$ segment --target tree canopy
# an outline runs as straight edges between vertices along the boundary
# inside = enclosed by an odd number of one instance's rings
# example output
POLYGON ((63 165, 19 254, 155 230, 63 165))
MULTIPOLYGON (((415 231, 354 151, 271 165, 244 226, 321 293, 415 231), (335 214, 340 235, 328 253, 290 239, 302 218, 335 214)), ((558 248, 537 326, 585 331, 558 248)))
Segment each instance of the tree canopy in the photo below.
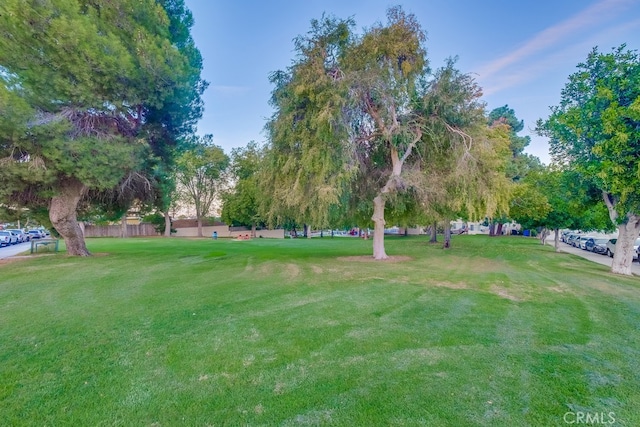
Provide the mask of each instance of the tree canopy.
POLYGON ((310 33, 295 40, 297 56, 289 70, 273 73, 272 81, 275 85, 272 102, 276 110, 268 124, 269 138, 266 158, 271 177, 266 193, 274 195, 268 212, 323 227, 339 216, 348 216, 362 225, 374 225, 373 256, 377 259, 387 258, 383 240, 386 215, 407 219, 417 217, 419 187, 425 182, 423 171, 430 167, 425 161, 427 152, 439 147, 450 155, 468 156, 473 138, 465 131, 485 122, 483 106, 479 99, 481 92, 471 77, 455 69, 453 59, 433 75, 428 65, 425 46, 426 36, 415 16, 404 12, 399 6, 388 9, 386 24, 375 24, 360 35, 353 32, 353 21, 326 17, 312 21, 310 33), (367 224, 362 224, 365 212, 370 219, 367 224), (461 147, 458 151, 443 147, 461 147))
POLYGON ((229 159, 221 147, 214 144, 212 135, 206 135, 202 137, 195 137, 180 155, 176 162, 176 177, 178 184, 178 192, 182 194, 183 200, 188 200, 195 208, 198 227, 198 235, 202 238, 202 219, 211 213, 214 203, 219 201, 226 181, 225 172, 229 164, 229 159))
POLYGON ((5 0, 0 6, 0 115, 11 120, 0 120, 0 147, 3 166, 0 170, 5 186, 0 196, 6 205, 48 209, 51 223, 65 239, 69 254, 89 255, 75 216, 80 201, 126 204, 133 194, 150 194, 153 188, 160 189, 162 164, 167 165, 172 154, 166 148, 192 131, 202 107, 200 96, 206 85, 200 78, 201 58, 189 34, 192 18, 182 0, 120 0, 108 2, 94 1, 54 0, 43 2, 26 2, 19 0, 5 0))
POLYGON ((560 104, 551 108, 551 117, 538 123, 539 133, 550 137, 551 152, 555 162, 579 174, 586 186, 597 189, 609 211, 610 218, 620 231, 612 268, 613 273, 631 274, 630 266, 632 259, 633 244, 640 231, 640 174, 640 63, 638 53, 623 45, 603 54, 595 47, 589 54, 585 62, 577 65, 578 71, 570 76, 568 82, 562 91, 560 104))

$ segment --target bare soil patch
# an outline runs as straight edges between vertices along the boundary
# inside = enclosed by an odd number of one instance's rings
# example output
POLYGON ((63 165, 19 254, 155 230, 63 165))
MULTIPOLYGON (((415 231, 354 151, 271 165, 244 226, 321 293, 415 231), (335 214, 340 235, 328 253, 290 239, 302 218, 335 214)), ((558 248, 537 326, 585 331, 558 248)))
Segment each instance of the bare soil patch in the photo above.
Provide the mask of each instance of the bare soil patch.
POLYGON ((457 283, 447 282, 440 282, 436 283, 432 283, 431 285, 438 287, 443 287, 451 289, 469 289, 469 288, 466 284, 461 282, 457 283))
POLYGON ((524 298, 511 294, 507 289, 500 287, 496 286, 492 286, 490 290, 493 293, 501 297, 515 302, 519 302, 524 301, 524 298))

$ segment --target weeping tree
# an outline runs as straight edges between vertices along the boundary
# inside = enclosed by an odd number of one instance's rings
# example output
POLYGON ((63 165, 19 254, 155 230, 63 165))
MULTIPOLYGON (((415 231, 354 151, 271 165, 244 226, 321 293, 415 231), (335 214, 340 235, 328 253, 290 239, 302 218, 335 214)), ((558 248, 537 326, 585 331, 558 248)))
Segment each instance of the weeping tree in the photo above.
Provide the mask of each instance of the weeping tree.
POLYGON ((271 73, 270 80, 274 87, 270 102, 276 111, 266 126, 269 141, 266 147, 259 180, 261 192, 272 196, 261 200, 260 210, 271 225, 281 225, 286 223, 309 224, 319 227, 325 227, 331 224, 331 208, 339 205, 345 186, 354 170, 350 161, 347 142, 349 136, 342 115, 348 101, 348 88, 341 65, 351 40, 352 21, 323 16, 320 20, 313 20, 308 35, 296 38, 294 42, 299 58, 285 71, 271 73))
POLYGON ((200 96, 205 86, 200 78, 201 58, 189 34, 192 18, 182 0, 119 0, 106 3, 63 0, 25 3, 19 0, 5 0, 0 6, 0 104, 3 114, 16 119, 0 130, 0 145, 3 166, 1 172, 5 189, 0 194, 5 204, 47 209, 51 223, 64 239, 70 255, 89 256, 77 218, 80 203, 100 203, 106 200, 122 207, 132 199, 134 193, 150 193, 159 179, 153 172, 159 164, 166 164, 171 155, 165 148, 192 130, 201 112, 200 96), (118 189, 122 196, 108 194, 118 189))
MULTIPOLYGON (((511 184, 505 175, 508 142, 505 126, 487 127, 482 120, 474 120, 472 116, 468 116, 472 121, 459 128, 465 130, 451 135, 440 134, 438 146, 446 149, 434 149, 423 154, 427 165, 422 174, 424 190, 419 193, 423 208, 433 217, 443 222, 444 236, 443 248, 448 248, 451 244, 450 220, 461 218, 473 221, 492 216, 495 212, 507 210, 511 184)), ((438 137, 437 133, 430 137, 438 137)))
POLYGON ((272 80, 276 85, 273 100, 276 111, 268 126, 270 133, 270 162, 268 168, 274 176, 271 188, 274 194, 271 212, 288 211, 301 218, 322 225, 329 221, 333 206, 344 206, 345 198, 373 199, 374 245, 374 259, 387 258, 384 248, 384 213, 386 201, 403 186, 400 178, 403 167, 411 155, 422 134, 419 123, 413 120, 412 104, 416 99, 419 80, 425 71, 424 35, 414 16, 405 14, 399 7, 388 10, 388 25, 377 24, 358 37, 352 33, 353 21, 324 17, 319 21, 312 21, 312 29, 307 36, 296 39, 297 61, 285 72, 274 73, 272 80))

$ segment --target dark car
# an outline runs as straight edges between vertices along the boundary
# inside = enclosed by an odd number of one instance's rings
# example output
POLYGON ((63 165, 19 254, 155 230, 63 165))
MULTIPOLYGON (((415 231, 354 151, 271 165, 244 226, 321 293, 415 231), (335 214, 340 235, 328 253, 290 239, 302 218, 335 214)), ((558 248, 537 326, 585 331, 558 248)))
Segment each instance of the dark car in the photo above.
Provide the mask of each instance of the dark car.
POLYGON ((586 250, 591 251, 595 253, 602 254, 607 254, 607 245, 608 239, 604 238, 595 238, 591 237, 586 241, 585 246, 586 250))

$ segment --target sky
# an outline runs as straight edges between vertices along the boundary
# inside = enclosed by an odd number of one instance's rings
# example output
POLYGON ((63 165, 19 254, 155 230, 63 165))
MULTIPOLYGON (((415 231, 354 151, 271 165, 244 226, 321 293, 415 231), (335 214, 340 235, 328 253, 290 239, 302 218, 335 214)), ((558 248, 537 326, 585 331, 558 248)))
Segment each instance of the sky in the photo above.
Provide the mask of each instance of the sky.
POLYGON ((605 53, 624 43, 629 49, 640 50, 640 0, 524 0, 511 2, 506 0, 421 0, 398 2, 371 0, 271 0, 184 0, 195 18, 192 35, 204 61, 202 76, 210 84, 204 95, 205 111, 198 125, 198 135, 212 134, 214 143, 222 147, 227 153, 252 141, 262 144, 267 140, 262 128, 274 111, 268 103, 273 86, 269 82, 269 75, 274 71, 287 69, 295 58, 293 39, 309 32, 311 19, 320 19, 323 13, 340 18, 354 18, 358 32, 377 23, 386 23, 386 11, 390 6, 401 5, 406 13, 414 13, 427 35, 426 47, 429 64, 434 69, 442 66, 449 57, 458 57, 457 68, 473 76, 482 88, 487 112, 507 104, 525 124, 520 136, 530 135, 532 141, 525 151, 540 158, 543 163, 549 164, 548 141, 534 133, 536 120, 548 118, 550 107, 559 104, 561 91, 571 75, 594 47, 605 53))

